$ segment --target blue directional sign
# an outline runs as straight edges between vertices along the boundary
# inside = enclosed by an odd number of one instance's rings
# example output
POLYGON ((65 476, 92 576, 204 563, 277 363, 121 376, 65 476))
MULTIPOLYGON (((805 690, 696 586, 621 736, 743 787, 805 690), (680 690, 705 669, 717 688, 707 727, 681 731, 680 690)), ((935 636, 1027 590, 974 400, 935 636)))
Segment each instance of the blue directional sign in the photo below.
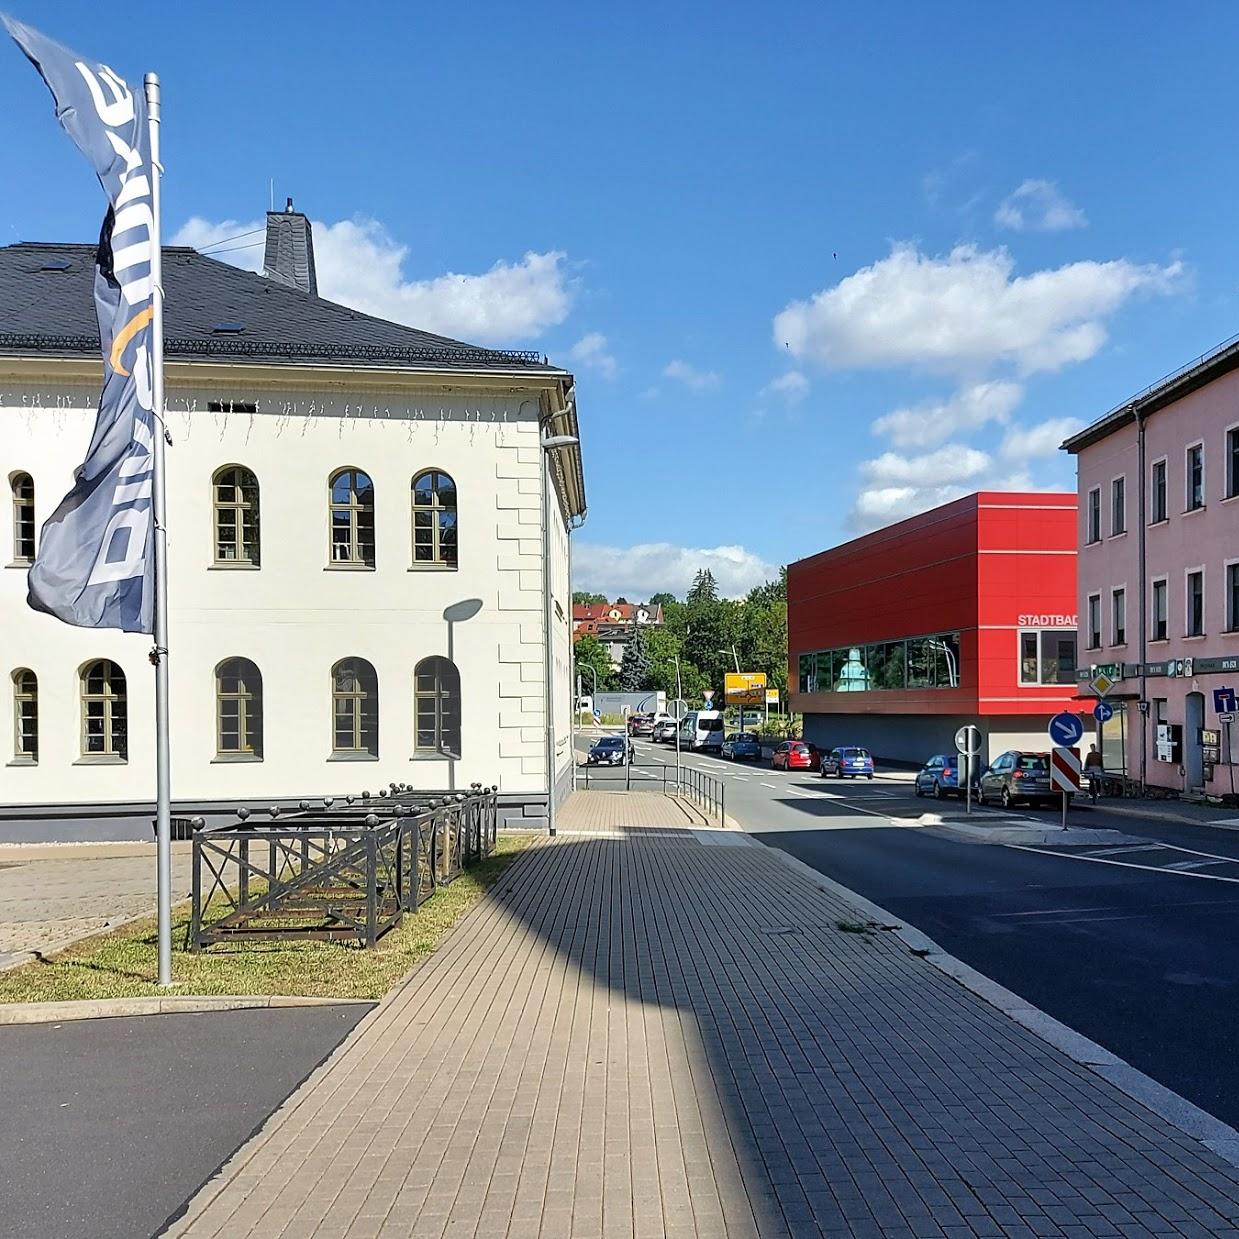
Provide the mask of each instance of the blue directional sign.
POLYGON ((1093 717, 1098 721, 1102 723, 1108 722, 1113 716, 1114 710, 1110 704, 1104 701, 1099 701, 1095 706, 1093 710, 1093 717))
POLYGON ((1213 699, 1215 711, 1219 713, 1234 713, 1239 707, 1235 688, 1230 687, 1218 687, 1213 690, 1213 699))
POLYGON ((1080 718, 1075 714, 1064 711, 1054 716, 1049 723, 1049 734, 1055 745, 1062 747, 1070 747, 1076 744, 1082 737, 1084 730, 1084 726, 1080 718))

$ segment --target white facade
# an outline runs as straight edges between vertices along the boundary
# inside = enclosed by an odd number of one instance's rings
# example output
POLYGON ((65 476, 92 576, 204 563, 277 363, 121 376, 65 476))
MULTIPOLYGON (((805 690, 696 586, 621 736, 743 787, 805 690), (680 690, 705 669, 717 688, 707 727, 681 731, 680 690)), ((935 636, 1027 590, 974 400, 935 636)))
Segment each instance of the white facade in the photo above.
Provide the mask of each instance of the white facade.
MULTIPOLYGON (((404 781, 428 789, 485 782, 542 813, 546 793, 540 425, 563 413, 564 373, 438 376, 411 372, 184 363, 167 366, 168 425, 174 444, 167 451, 173 805, 342 794, 404 781), (260 485, 260 566, 216 564, 212 478, 226 464, 251 470, 260 485), (414 667, 432 654, 451 658, 460 674, 460 758, 414 750, 414 667), (451 474, 458 495, 459 549, 456 569, 415 565, 410 481, 428 467, 451 474), (377 672, 378 757, 333 754, 332 667, 344 658, 365 658, 377 672), (363 470, 374 484, 374 568, 331 564, 328 478, 341 467, 363 470), (253 661, 263 677, 261 758, 218 752, 216 667, 236 656, 253 661), (479 599, 476 615, 448 627, 444 608, 479 599)), ((22 759, 13 705, 7 705, 0 770, 0 806, 146 804, 156 788, 150 637, 67 626, 27 607, 24 566, 0 567, 0 672, 9 704, 14 699, 13 671, 26 667, 38 677, 38 761, 22 759), (125 760, 84 753, 80 669, 101 657, 118 663, 127 678, 128 750, 125 760)), ((15 545, 7 482, 19 470, 33 477, 39 526, 66 493, 92 433, 99 369, 80 361, 0 359, 0 476, 7 484, 0 514, 0 565, 9 563, 15 545)), ((563 785, 569 770, 571 620, 567 504, 555 468, 549 471, 556 782, 563 785)))

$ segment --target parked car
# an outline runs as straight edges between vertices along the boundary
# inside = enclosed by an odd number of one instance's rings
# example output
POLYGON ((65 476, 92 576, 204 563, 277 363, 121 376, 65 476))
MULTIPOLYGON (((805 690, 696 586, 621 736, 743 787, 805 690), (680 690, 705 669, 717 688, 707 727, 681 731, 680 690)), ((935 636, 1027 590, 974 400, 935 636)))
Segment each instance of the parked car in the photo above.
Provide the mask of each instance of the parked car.
POLYGON ((982 805, 997 798, 1005 809, 1017 801, 1051 804, 1058 803, 1060 793, 1053 789, 1050 778, 1048 752, 1008 751, 999 756, 981 775, 979 798, 982 805))
POLYGON ((754 733, 741 732, 728 735, 722 746, 721 754, 724 758, 736 761, 746 760, 753 761, 760 760, 762 751, 760 741, 754 733))
POLYGON ((664 718, 655 723, 652 735, 652 739, 657 742, 664 742, 673 743, 679 726, 672 718, 664 718))
POLYGON ((681 745, 691 751, 709 751, 720 753, 724 735, 724 721, 720 711, 689 711, 684 718, 680 726, 681 745))
POLYGON ((791 740, 783 742, 776 747, 772 755, 772 768, 788 770, 818 770, 821 758, 820 752, 814 744, 800 740, 791 740))
POLYGON ((638 714, 630 717, 628 721, 628 732, 630 736, 638 736, 647 737, 652 736, 654 727, 654 716, 650 714, 638 714))
POLYGON ((822 777, 866 777, 871 780, 874 776, 874 763, 871 754, 865 748, 850 746, 834 748, 820 759, 820 772, 822 777))
MULTIPOLYGON (((962 769, 959 753, 937 754, 928 758, 914 779, 914 793, 918 796, 930 795, 937 800, 949 795, 965 797, 965 788, 961 781, 962 769)), ((980 775, 982 768, 978 759, 974 759, 972 782, 974 794, 978 792, 980 775)))
POLYGON ((609 735, 601 738, 592 745, 587 755, 587 765, 623 765, 625 761, 632 762, 634 758, 634 751, 630 741, 624 736, 609 735))

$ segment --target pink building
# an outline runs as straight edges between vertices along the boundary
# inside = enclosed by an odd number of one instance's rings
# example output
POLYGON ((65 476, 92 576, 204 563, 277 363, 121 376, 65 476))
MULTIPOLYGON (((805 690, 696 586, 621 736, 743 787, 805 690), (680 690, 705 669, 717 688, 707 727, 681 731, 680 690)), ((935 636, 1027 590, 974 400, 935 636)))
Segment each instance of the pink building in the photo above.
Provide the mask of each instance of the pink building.
POLYGON ((1234 755, 1226 716, 1234 707, 1224 690, 1239 690, 1239 341, 1232 341, 1118 407, 1063 444, 1078 460, 1079 520, 1078 590, 1080 679, 1089 679, 1089 668, 1103 667, 1119 681, 1108 697, 1117 712, 1104 731, 1106 767, 1187 795, 1232 795, 1235 789, 1234 755))

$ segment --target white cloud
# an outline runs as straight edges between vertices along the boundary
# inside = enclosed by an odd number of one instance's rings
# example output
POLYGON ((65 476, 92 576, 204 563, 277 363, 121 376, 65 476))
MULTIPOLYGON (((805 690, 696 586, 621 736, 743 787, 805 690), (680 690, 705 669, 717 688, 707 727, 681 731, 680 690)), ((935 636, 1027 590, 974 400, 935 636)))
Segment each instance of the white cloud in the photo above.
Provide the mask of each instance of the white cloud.
POLYGON ((677 380, 692 390, 702 391, 718 387, 720 380, 719 375, 714 372, 701 370, 682 360, 677 359, 670 362, 662 372, 665 377, 677 380))
POLYGON ((1041 231, 1050 232, 1087 227, 1086 214, 1066 198, 1054 182, 1037 179, 1026 179, 1000 204, 995 213, 994 222, 999 227, 1015 231, 1041 231))
POLYGON ((991 381, 966 386, 944 401, 932 401, 897 409, 877 419, 872 426, 873 432, 888 435, 898 445, 904 447, 928 447, 941 442, 962 431, 977 430, 992 422, 1005 423, 1021 399, 1023 392, 1021 386, 1013 382, 991 381))
POLYGON ((1025 459, 1031 457, 1053 457, 1057 455, 1063 440, 1083 428, 1085 422, 1073 417, 1064 417, 1047 420, 1034 426, 1009 428, 999 449, 1002 456, 1009 459, 1025 459))
POLYGON ((918 456, 905 456, 891 450, 874 459, 862 462, 860 467, 862 474, 870 483, 886 486, 938 486, 970 480, 986 472, 992 464, 991 458, 987 453, 958 444, 948 444, 930 453, 918 456))
POLYGON ((259 220, 244 222, 233 220, 212 222, 194 215, 171 236, 170 244, 191 247, 200 251, 219 246, 219 252, 212 255, 229 264, 251 271, 261 271, 263 266, 265 221, 259 220))
MULTIPOLYGON (((392 238, 378 221, 363 219, 312 223, 319 293, 324 297, 374 315, 420 329, 483 344, 502 344, 536 338, 549 327, 562 323, 569 313, 574 292, 561 251, 529 252, 518 262, 499 261, 481 274, 448 273, 431 279, 407 280, 402 269, 409 249, 392 238)), ((194 216, 173 236, 172 243, 203 248, 252 229, 262 230, 264 223, 212 222, 194 216)), ((263 246, 248 248, 221 247, 213 256, 250 270, 261 270, 263 246)), ((236 246, 262 239, 260 235, 237 240, 236 246)))
POLYGON ((569 351, 569 358, 587 369, 595 370, 608 380, 614 379, 618 373, 618 364, 615 358, 608 350, 608 341, 604 334, 597 332, 591 332, 582 337, 569 351))
POLYGON ((779 567, 736 545, 707 548, 691 548, 666 543, 640 544, 627 548, 588 543, 573 543, 573 588, 604 593, 609 597, 649 598, 654 593, 667 591, 683 597, 699 570, 708 569, 714 576, 721 594, 728 597, 741 597, 753 587, 777 576, 779 567))
POLYGON ((797 404, 806 397, 810 389, 810 382, 801 371, 790 371, 773 380, 761 389, 760 396, 780 396, 790 405, 797 404))
POLYGON ((1173 289, 1184 268, 1178 261, 1164 267, 1134 264, 1122 258, 1106 262, 1084 261, 1015 277, 1013 259, 1005 249, 983 251, 972 245, 960 245, 944 256, 923 255, 913 244, 896 244, 889 256, 802 301, 792 302, 774 318, 774 342, 782 350, 785 344, 794 357, 834 368, 916 366, 969 376, 1000 363, 1012 364, 1023 374, 1055 369, 1093 356, 1107 339, 1102 320, 1138 292, 1165 293, 1173 289))

